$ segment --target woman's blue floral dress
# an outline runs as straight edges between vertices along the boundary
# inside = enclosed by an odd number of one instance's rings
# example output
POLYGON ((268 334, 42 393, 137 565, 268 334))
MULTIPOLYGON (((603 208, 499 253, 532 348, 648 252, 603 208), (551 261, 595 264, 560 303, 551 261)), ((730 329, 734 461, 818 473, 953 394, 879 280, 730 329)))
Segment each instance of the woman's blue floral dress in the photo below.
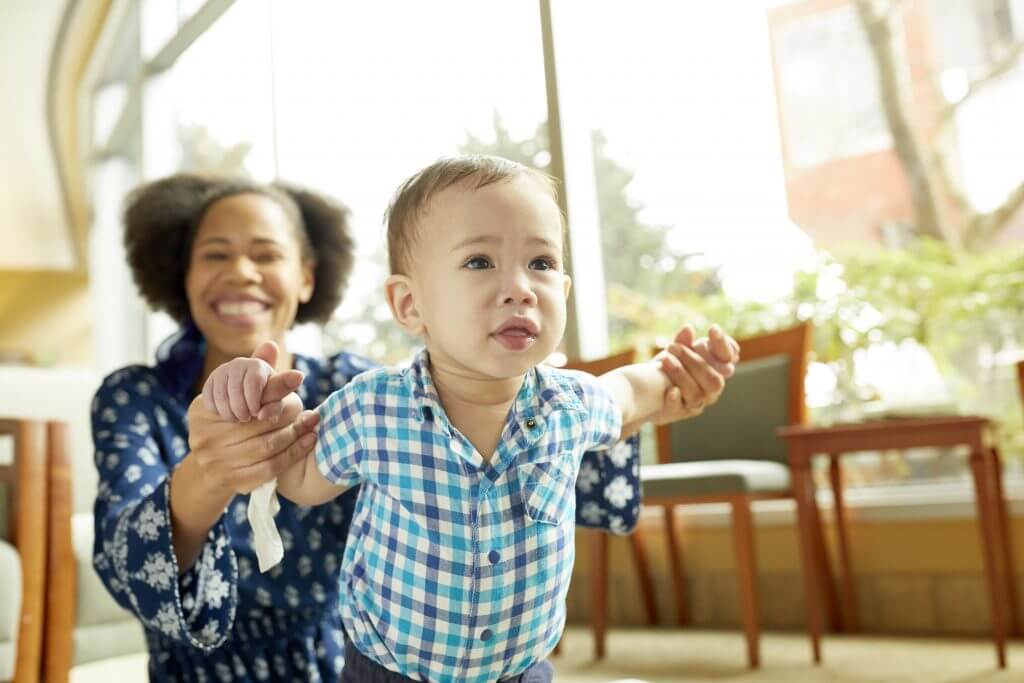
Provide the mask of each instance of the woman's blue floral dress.
MULTIPOLYGON (((276 520, 285 549, 284 560, 265 575, 259 573, 246 514, 247 496, 236 496, 212 530, 196 563, 179 578, 173 551, 168 504, 169 474, 188 452, 186 414, 202 364, 204 342, 191 325, 163 346, 154 367, 130 366, 108 375, 96 395, 92 407, 95 461, 100 480, 95 507, 94 567, 115 599, 144 623, 150 655, 149 670, 151 681, 338 681, 343 661, 343 638, 337 610, 339 565, 358 488, 318 507, 300 507, 283 498, 276 520)), ((639 443, 635 436, 602 455, 586 454, 577 483, 577 522, 623 534, 634 526, 639 513, 639 475, 631 452, 639 443)), ((298 393, 309 409, 373 364, 353 354, 340 353, 325 360, 295 355, 295 367, 307 375, 298 393)))

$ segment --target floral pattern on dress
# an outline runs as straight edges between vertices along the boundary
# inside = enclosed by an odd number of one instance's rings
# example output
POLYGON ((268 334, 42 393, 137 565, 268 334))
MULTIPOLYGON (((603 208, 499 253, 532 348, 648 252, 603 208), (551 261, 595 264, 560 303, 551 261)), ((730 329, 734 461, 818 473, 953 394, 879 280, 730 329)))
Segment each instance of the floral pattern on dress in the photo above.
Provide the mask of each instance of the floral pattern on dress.
MULTIPOLYGON (((343 661, 343 637, 337 607, 340 560, 358 488, 320 507, 297 506, 283 498, 276 521, 288 549, 276 573, 258 573, 246 514, 247 496, 236 496, 210 531, 194 565, 180 575, 173 551, 169 506, 170 473, 188 453, 187 410, 199 365, 172 353, 154 367, 130 366, 108 375, 92 402, 94 460, 99 479, 94 509, 95 538, 92 564, 112 596, 145 625, 151 681, 258 681, 277 680, 338 681, 343 661)), ((635 524, 640 509, 638 471, 619 468, 615 450, 585 454, 577 495, 578 524, 627 533, 635 524), (610 499, 604 488, 623 476, 633 488, 618 486, 610 499)), ((359 373, 375 366, 358 356, 341 352, 325 361, 296 355, 294 366, 307 375, 299 393, 307 408, 313 408, 359 373)), ((635 436, 616 448, 639 448, 635 436)))

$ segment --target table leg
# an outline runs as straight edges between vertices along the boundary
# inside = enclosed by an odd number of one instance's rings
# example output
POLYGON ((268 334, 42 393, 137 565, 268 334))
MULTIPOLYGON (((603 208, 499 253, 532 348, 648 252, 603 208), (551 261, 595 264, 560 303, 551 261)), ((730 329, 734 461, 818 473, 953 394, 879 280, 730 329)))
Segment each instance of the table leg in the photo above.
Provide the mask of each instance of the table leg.
POLYGON ((986 451, 976 447, 970 454, 970 465, 975 489, 979 528, 982 541, 987 586, 991 609, 992 635, 996 650, 998 667, 1002 669, 1006 668, 1006 639, 1001 596, 1002 591, 997 580, 997 568, 999 553, 993 502, 994 496, 986 451))
POLYGON ((842 580, 845 624, 848 631, 855 632, 859 630, 859 623, 857 611, 856 588, 854 583, 846 512, 841 474, 840 454, 830 454, 830 480, 833 494, 834 510, 839 548, 841 580, 842 580))
POLYGON ((821 663, 821 650, 820 645, 821 631, 818 576, 815 547, 813 518, 811 508, 814 489, 810 476, 809 461, 791 453, 790 464, 793 492, 797 510, 797 522, 806 596, 806 614, 808 631, 811 638, 813 660, 816 665, 821 663))
POLYGON ((1002 547, 1002 573, 1006 594, 1007 631, 1010 636, 1023 636, 1020 615, 1020 607, 1014 562, 1012 536, 1004 488, 1002 462, 998 449, 994 447, 990 449, 990 475, 993 483, 992 490, 994 495, 995 517, 998 527, 997 543, 1002 547))

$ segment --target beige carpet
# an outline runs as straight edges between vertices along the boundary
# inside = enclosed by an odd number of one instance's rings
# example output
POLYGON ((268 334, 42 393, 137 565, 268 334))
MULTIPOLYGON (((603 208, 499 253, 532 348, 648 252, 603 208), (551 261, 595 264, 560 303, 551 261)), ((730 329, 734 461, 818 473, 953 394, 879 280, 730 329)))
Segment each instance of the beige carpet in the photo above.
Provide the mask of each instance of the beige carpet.
POLYGON ((609 634, 606 659, 599 664, 592 661, 592 646, 589 631, 573 627, 567 631, 563 644, 563 655, 553 658, 559 683, 802 683, 820 682, 839 683, 1024 683, 1024 642, 1016 641, 1009 647, 1009 668, 1000 672, 995 669, 995 651, 990 642, 977 639, 963 640, 883 637, 828 636, 823 643, 823 665, 812 667, 809 640, 802 634, 766 634, 761 641, 762 667, 758 672, 745 668, 745 649, 740 633, 685 630, 615 630, 609 634))
MULTIPOLYGON (((616 630, 609 633, 607 658, 598 664, 591 660, 592 645, 589 631, 574 627, 566 632, 561 656, 553 657, 557 683, 972 683, 1024 683, 1024 642, 1016 641, 1009 650, 1009 668, 997 673, 993 646, 985 640, 913 639, 909 638, 828 636, 823 644, 824 664, 818 668, 811 665, 808 639, 800 634, 767 634, 762 641, 762 670, 754 672, 746 668, 743 642, 739 633, 686 630, 616 630)), ((109 683, 145 680, 145 657, 140 655, 79 666, 72 672, 71 683, 109 683)))

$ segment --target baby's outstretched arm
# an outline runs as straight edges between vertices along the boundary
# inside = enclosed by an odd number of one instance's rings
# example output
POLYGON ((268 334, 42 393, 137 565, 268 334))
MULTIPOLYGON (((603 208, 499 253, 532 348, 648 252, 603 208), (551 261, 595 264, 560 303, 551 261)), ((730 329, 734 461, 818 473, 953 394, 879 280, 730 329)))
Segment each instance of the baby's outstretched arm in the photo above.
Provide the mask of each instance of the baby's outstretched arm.
POLYGON ((297 504, 309 506, 318 505, 333 499, 347 490, 350 486, 335 484, 327 480, 321 473, 317 465, 315 449, 279 476, 277 484, 279 493, 297 504))
POLYGON ((615 369, 599 377, 598 381, 605 386, 612 395, 621 411, 623 424, 645 421, 665 407, 668 389, 673 386, 668 376, 657 362, 644 362, 630 365, 615 369))

